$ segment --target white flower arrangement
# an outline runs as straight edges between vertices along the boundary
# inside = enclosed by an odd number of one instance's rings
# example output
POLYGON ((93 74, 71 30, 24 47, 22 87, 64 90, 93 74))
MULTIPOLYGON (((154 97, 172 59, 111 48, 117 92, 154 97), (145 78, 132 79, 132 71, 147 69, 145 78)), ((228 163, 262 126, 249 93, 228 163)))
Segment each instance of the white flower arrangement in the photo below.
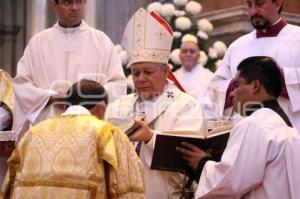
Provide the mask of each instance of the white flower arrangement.
POLYGON ((198 37, 204 40, 207 40, 209 38, 207 33, 203 32, 204 31, 199 30, 197 34, 198 37))
POLYGON ((185 10, 193 15, 196 15, 200 13, 202 9, 202 7, 200 3, 193 1, 191 1, 187 3, 185 7, 185 10))
POLYGON ((217 51, 218 57, 220 57, 224 56, 225 53, 227 49, 227 47, 224 42, 220 41, 217 41, 213 43, 213 48, 217 51))
POLYGON ((186 17, 178 17, 175 21, 175 25, 177 29, 184 31, 190 29, 192 25, 192 23, 190 19, 186 17))
POLYGON ((205 19, 199 19, 197 25, 198 25, 198 29, 204 32, 209 33, 213 30, 213 26, 211 22, 209 20, 205 19))
POLYGON ((221 66, 222 62, 222 61, 223 60, 219 59, 215 62, 216 68, 217 69, 221 66))
POLYGON ((127 78, 127 84, 130 89, 134 90, 135 89, 133 79, 131 73, 127 78))
POLYGON ((182 33, 177 31, 173 32, 173 37, 176 38, 180 38, 182 35, 182 33))
POLYGON ((175 64, 177 65, 181 65, 181 61, 179 56, 180 52, 180 49, 175 49, 171 52, 170 57, 171 61, 175 64))
POLYGON ((185 11, 175 10, 174 13, 175 16, 178 17, 184 16, 186 13, 185 11))
POLYGON ((173 17, 171 16, 175 15, 175 6, 172 4, 165 4, 161 6, 160 10, 160 14, 163 16, 168 18, 169 17, 173 17))
POLYGON ((124 50, 120 51, 119 53, 121 60, 123 66, 128 64, 128 60, 129 62, 127 52, 124 50))
POLYGON ((147 11, 150 13, 154 11, 155 12, 159 13, 159 15, 161 10, 162 4, 159 2, 154 2, 150 4, 147 6, 147 11))
POLYGON ((198 44, 198 40, 197 37, 191 34, 186 34, 182 37, 181 41, 182 43, 185 42, 192 42, 198 44))
POLYGON ((118 44, 114 46, 115 49, 117 53, 120 53, 123 49, 122 45, 118 44))
POLYGON ((202 65, 204 66, 204 64, 205 66, 208 60, 208 57, 204 51, 200 51, 199 54, 200 54, 198 62, 202 65))
POLYGON ((174 67, 172 64, 168 63, 168 65, 171 71, 172 69, 173 71, 174 67))
POLYGON ((214 59, 218 58, 218 54, 216 50, 214 48, 210 47, 208 51, 208 54, 209 58, 214 59))
MULTIPOLYGON (((175 0, 171 1, 156 1, 151 3, 147 6, 147 10, 150 14, 153 11, 158 13, 160 15, 168 22, 173 30, 174 43, 173 50, 170 55, 170 64, 169 65, 171 69, 176 70, 181 65, 180 54, 180 46, 182 42, 190 41, 191 42, 197 43, 200 50, 199 53, 200 54, 198 62, 204 66, 212 70, 212 71, 220 66, 222 57, 223 57, 228 47, 221 41, 217 41, 210 45, 205 44, 207 43, 210 37, 210 34, 213 30, 213 24, 209 20, 205 18, 195 21, 196 17, 202 10, 202 5, 196 0, 175 0), (167 2, 165 3, 159 3, 161 2, 167 2)), ((128 62, 129 62, 127 53, 124 50, 121 45, 116 45, 115 49, 119 54, 121 58, 122 64, 126 74, 131 73, 128 69, 128 62)), ((128 78, 128 86, 134 90, 134 87, 131 74, 128 78)), ((208 43, 211 44, 211 41, 208 43)))
POLYGON ((187 4, 188 0, 175 0, 173 1, 176 6, 185 6, 187 4))

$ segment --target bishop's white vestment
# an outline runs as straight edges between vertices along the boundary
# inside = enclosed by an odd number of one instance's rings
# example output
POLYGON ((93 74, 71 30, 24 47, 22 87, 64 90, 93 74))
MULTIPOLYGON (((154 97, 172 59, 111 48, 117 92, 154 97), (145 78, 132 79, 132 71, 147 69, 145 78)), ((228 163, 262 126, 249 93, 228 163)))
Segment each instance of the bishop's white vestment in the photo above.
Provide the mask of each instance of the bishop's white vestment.
POLYGON ((179 197, 183 182, 183 177, 180 173, 155 170, 151 170, 150 167, 152 159, 154 145, 156 136, 155 135, 164 131, 177 130, 202 131, 203 119, 201 107, 194 98, 182 92, 175 86, 170 83, 169 82, 163 92, 158 98, 151 102, 147 101, 141 102, 136 94, 132 94, 122 97, 107 107, 105 118, 133 118, 136 113, 144 112, 146 116, 144 121, 154 130, 154 134, 151 140, 146 145, 143 142, 140 153, 140 158, 144 164, 145 176, 145 191, 146 199, 152 199, 157 198, 166 199, 170 198, 174 199, 179 197))

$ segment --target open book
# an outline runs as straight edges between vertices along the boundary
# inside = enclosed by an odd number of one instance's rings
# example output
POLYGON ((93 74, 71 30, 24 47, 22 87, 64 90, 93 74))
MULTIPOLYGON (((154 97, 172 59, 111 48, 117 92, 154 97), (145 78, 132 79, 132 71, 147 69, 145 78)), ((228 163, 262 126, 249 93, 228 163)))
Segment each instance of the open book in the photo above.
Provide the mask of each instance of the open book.
POLYGON ((179 146, 184 147, 180 144, 183 142, 187 142, 196 146, 201 149, 206 151, 210 153, 214 161, 219 161, 227 144, 227 143, 232 125, 225 125, 212 130, 205 137, 200 135, 199 136, 199 132, 185 131, 167 131, 156 135, 155 145, 150 169, 173 171, 178 172, 182 171, 186 171, 188 168, 187 162, 183 159, 182 154, 176 151, 176 147, 179 146))
POLYGON ((10 155, 10 154, 15 147, 15 142, 17 137, 14 131, 0 131, 0 156, 6 156, 10 155))

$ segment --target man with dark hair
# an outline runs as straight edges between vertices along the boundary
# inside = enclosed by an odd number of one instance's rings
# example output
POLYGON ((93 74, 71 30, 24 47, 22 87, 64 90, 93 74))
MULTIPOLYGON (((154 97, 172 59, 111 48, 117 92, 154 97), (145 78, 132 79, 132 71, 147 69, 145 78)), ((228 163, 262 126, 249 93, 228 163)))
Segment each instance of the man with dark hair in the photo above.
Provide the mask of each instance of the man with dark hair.
POLYGON ((281 92, 282 88, 282 80, 280 71, 278 67, 273 67, 276 65, 275 61, 268 57, 261 56, 257 56, 255 57, 251 57, 244 60, 240 63, 237 70, 239 71, 239 76, 243 77, 245 80, 247 84, 255 80, 259 80, 260 82, 263 86, 268 94, 277 98, 278 98, 281 92))
POLYGON ((92 80, 85 80, 85 79, 78 82, 76 83, 68 90, 67 95, 66 102, 70 105, 79 105, 87 109, 91 112, 91 114, 99 118, 99 119, 103 119, 104 117, 105 109, 107 105, 108 101, 107 93, 106 92, 104 88, 98 83, 92 80))
POLYGON ((144 199, 143 176, 143 167, 131 143, 125 134, 118 128, 106 122, 95 118, 103 116, 103 112, 100 111, 100 107, 106 104, 107 98, 106 92, 100 84, 95 81, 89 80, 82 80, 74 84, 68 91, 69 96, 67 101, 70 105, 66 111, 62 116, 58 116, 44 121, 34 126, 23 136, 12 155, 8 161, 8 172, 5 179, 0 197, 7 198, 78 198, 83 199, 94 198, 101 199, 105 198, 136 199, 144 199))
POLYGON ((299 197, 299 181, 300 173, 298 169, 300 165, 298 155, 300 148, 300 136, 295 129, 287 126, 291 125, 287 117, 280 107, 276 99, 281 91, 281 76, 280 71, 275 61, 268 57, 257 56, 245 59, 239 64, 237 74, 235 80, 235 90, 231 93, 235 111, 246 117, 238 122, 232 130, 227 145, 220 162, 216 162, 212 160, 207 152, 203 151, 195 146, 184 142, 183 146, 176 149, 183 154, 188 163, 195 171, 195 177, 199 182, 195 198, 252 198, 250 199, 264 198, 268 199, 295 198, 299 197))
MULTIPOLYGON (((280 70, 276 63, 272 58, 263 56, 256 56, 247 58, 240 63, 238 67, 238 74, 235 80, 235 87, 239 87, 241 83, 242 84, 250 85, 257 82, 264 91, 261 95, 255 95, 249 92, 245 92, 241 95, 233 97, 234 105, 234 109, 238 112, 243 116, 249 116, 253 111, 252 109, 256 110, 256 108, 270 108, 280 115, 285 122, 288 126, 292 127, 292 125, 286 114, 284 112, 279 105, 277 101, 282 89, 282 83, 283 81, 281 75, 280 70)), ((234 96, 234 92, 231 94, 234 96)))
POLYGON ((96 82, 91 80, 84 79, 76 83, 68 90, 67 95, 68 96, 66 100, 68 103, 73 104, 81 105, 88 109, 92 108, 94 102, 102 101, 106 104, 108 103, 108 99, 107 94, 105 90, 100 84, 96 82), (81 103, 88 103, 86 102, 90 102, 90 104, 86 105, 81 103))
POLYGON ((119 97, 126 94, 126 79, 122 67, 120 58, 111 41, 104 33, 91 27, 83 20, 84 8, 86 0, 51 0, 52 6, 58 17, 58 21, 54 26, 35 35, 29 42, 24 52, 23 57, 19 60, 17 74, 14 80, 14 86, 16 98, 16 102, 20 108, 16 109, 17 119, 17 124, 25 124, 18 127, 23 127, 26 129, 27 124, 33 125, 43 120, 61 113, 62 109, 59 103, 65 101, 67 89, 74 83, 84 78, 94 80, 102 84, 107 91, 109 103, 113 101, 119 97))
POLYGON ((281 74, 284 80, 282 87, 282 91, 278 99, 281 106, 288 116, 295 128, 300 132, 300 105, 299 101, 300 97, 300 69, 299 65, 300 47, 300 27, 288 24, 280 16, 283 4, 283 0, 246 0, 249 18, 255 30, 239 38, 232 43, 225 54, 222 64, 216 72, 211 81, 211 97, 218 105, 219 114, 227 118, 228 114, 232 113, 232 102, 230 96, 230 94, 234 87, 233 79, 236 73, 238 64, 247 57, 256 56, 265 56, 272 57, 277 63, 280 68, 281 74))

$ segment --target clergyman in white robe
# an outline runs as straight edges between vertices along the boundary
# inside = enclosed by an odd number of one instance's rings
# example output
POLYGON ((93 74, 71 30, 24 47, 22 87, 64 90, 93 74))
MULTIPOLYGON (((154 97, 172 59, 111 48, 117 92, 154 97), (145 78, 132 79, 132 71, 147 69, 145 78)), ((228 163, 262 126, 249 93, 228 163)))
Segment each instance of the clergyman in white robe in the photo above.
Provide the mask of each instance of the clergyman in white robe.
POLYGON ((28 119, 32 125, 55 114, 55 109, 51 113, 50 106, 46 106, 50 96, 60 93, 65 93, 69 87, 75 82, 81 79, 91 79, 99 82, 104 86, 108 93, 110 103, 121 96, 126 94, 126 79, 123 72, 119 55, 115 50, 111 41, 104 33, 89 26, 82 20, 81 24, 77 27, 73 28, 63 28, 57 22, 54 26, 39 33, 32 38, 26 48, 23 56, 20 60, 18 64, 17 74, 14 80, 14 86, 17 104, 20 108, 17 111, 17 119, 18 125, 28 119))
POLYGON ((187 71, 183 66, 177 70, 174 74, 186 92, 196 98, 202 107, 205 119, 216 119, 218 118, 218 114, 215 110, 214 105, 210 99, 208 95, 208 89, 209 83, 213 76, 213 73, 207 69, 202 66, 201 64, 198 64, 192 68, 191 71, 187 71))
MULTIPOLYGON (((267 37, 260 37, 258 38, 255 30, 241 37, 232 43, 225 54, 222 64, 216 72, 210 84, 212 86, 211 95, 212 97, 218 104, 219 115, 223 115, 224 108, 225 106, 226 92, 231 81, 235 76, 238 64, 247 57, 256 56, 267 56, 271 57, 276 61, 283 71, 287 91, 289 99, 280 95, 279 100, 280 105, 288 116, 295 128, 300 132, 300 105, 299 101, 300 97, 300 69, 299 65, 300 47, 299 43, 300 41, 300 27, 288 24, 279 31, 277 36, 267 37)), ((283 23, 282 20, 276 23, 283 23)))
POLYGON ((275 112, 268 108, 263 108, 256 111, 249 116, 243 119, 233 128, 226 148, 220 162, 207 161, 203 168, 195 198, 200 199, 208 198, 221 199, 243 198, 252 199, 260 199, 264 198, 273 199, 290 199, 299 198, 300 194, 300 173, 299 169, 300 165, 299 155, 300 145, 300 137, 294 128, 288 127, 285 121, 275 112))
POLYGON ((183 177, 179 172, 174 172, 154 170, 150 169, 153 153, 156 134, 162 133, 162 131, 179 130, 199 131, 203 133, 203 119, 201 107, 194 98, 182 92, 175 86, 169 82, 165 86, 164 92, 160 94, 160 96, 152 101, 141 101, 137 94, 132 94, 122 97, 109 105, 106 110, 105 118, 134 118, 136 114, 144 112, 146 116, 144 121, 148 124, 150 128, 154 130, 154 134, 150 141, 146 144, 142 142, 140 153, 140 157, 144 165, 145 179, 145 193, 146 199, 150 199, 159 198, 163 199, 172 198, 179 198, 182 188, 184 182, 183 177))

